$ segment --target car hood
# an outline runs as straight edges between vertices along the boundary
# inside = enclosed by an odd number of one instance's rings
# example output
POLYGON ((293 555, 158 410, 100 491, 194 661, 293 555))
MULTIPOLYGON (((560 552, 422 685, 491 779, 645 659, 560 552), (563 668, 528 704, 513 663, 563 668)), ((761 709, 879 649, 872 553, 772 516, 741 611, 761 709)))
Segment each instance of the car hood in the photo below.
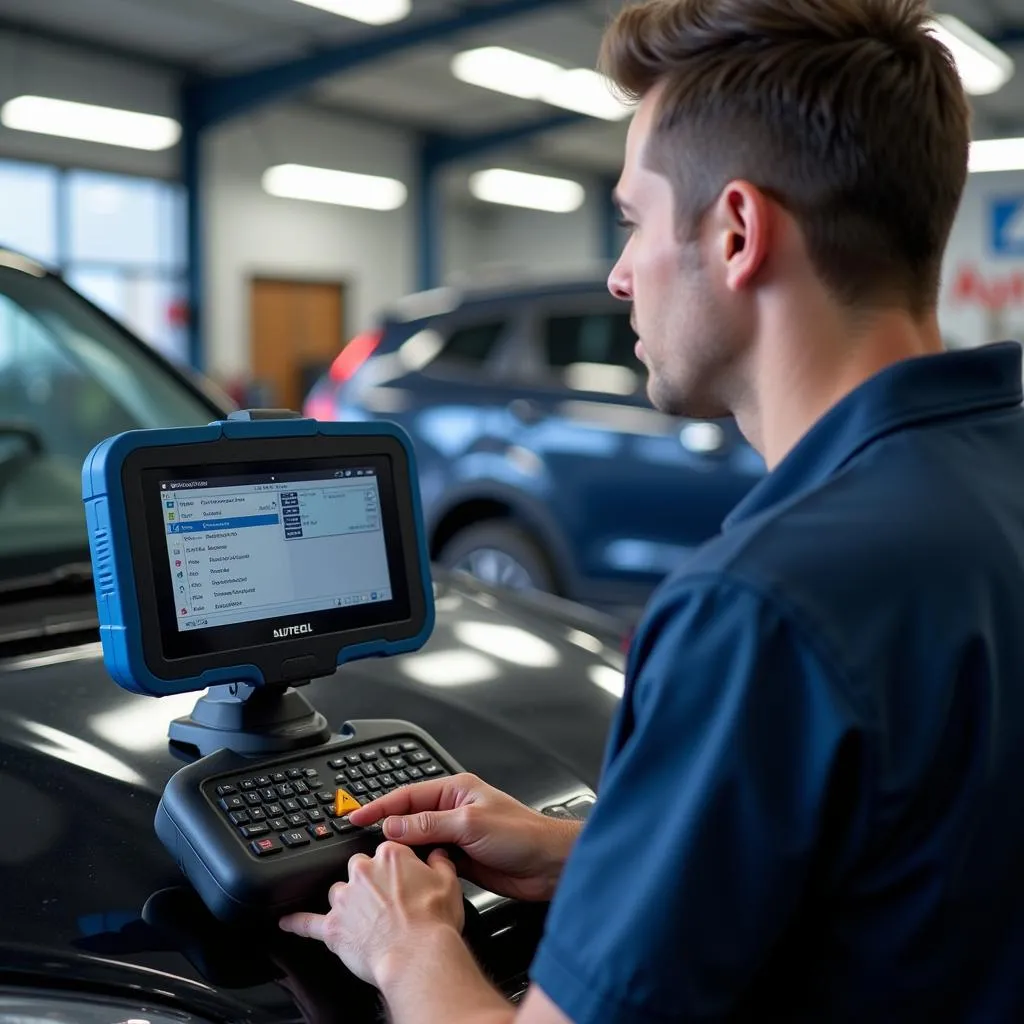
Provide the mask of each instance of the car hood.
MULTIPOLYGON (((153 820, 164 785, 181 764, 167 748, 168 722, 190 711, 198 695, 152 699, 120 691, 105 672, 98 643, 0 662, 4 713, 0 721, 0 811, 8 824, 0 843, 0 983, 35 979, 44 969, 61 971, 64 984, 100 991, 141 991, 213 1019, 308 1019, 316 1016, 315 986, 306 976, 321 954, 307 943, 297 960, 275 944, 224 930, 197 902, 154 834, 153 820)), ((500 595, 466 578, 440 577, 435 584, 437 623, 429 643, 416 654, 352 664, 304 689, 305 695, 337 730, 350 719, 399 718, 425 728, 467 769, 536 806, 559 799, 583 783, 595 789, 608 728, 621 694, 623 665, 614 624, 569 604, 500 595)), ((339 965, 327 962, 319 969, 336 978, 339 965)))

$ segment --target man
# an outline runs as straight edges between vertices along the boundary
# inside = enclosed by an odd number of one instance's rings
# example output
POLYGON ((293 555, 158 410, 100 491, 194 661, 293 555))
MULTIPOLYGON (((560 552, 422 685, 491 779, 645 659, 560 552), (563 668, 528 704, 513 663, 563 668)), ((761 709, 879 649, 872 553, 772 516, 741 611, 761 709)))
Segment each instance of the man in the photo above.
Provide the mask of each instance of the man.
POLYGON ((941 258, 967 175, 969 111, 951 58, 925 29, 926 10, 919 0, 651 0, 621 12, 605 39, 604 68, 638 102, 617 194, 630 236, 609 283, 614 294, 632 304, 652 402, 667 413, 703 417, 732 413, 772 470, 707 545, 655 595, 631 648, 624 699, 609 742, 598 804, 579 836, 467 776, 400 790, 352 815, 359 824, 384 818, 387 841, 373 858, 355 857, 326 917, 297 915, 282 926, 326 942, 350 968, 382 990, 396 1023, 631 1024, 684 1021, 1010 1022, 1024 1020, 1024 724, 1024 440, 1020 350, 1013 344, 944 354, 936 314, 941 258), (484 982, 463 945, 455 866, 440 852, 423 865, 407 847, 442 842, 462 847, 469 877, 501 893, 554 902, 518 1016, 484 982))

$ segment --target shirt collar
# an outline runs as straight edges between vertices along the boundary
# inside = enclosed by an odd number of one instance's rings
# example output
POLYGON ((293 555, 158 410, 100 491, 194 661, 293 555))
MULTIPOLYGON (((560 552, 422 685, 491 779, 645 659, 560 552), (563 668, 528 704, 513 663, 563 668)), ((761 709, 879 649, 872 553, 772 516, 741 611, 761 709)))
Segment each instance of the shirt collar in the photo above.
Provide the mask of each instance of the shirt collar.
POLYGON ((909 359, 894 364, 873 376, 837 403, 811 428, 771 473, 755 486, 724 520, 723 531, 805 490, 823 483, 859 452, 890 433, 940 417, 1020 405, 1024 398, 1022 391, 1022 350, 1016 342, 1006 342, 974 348, 909 359))

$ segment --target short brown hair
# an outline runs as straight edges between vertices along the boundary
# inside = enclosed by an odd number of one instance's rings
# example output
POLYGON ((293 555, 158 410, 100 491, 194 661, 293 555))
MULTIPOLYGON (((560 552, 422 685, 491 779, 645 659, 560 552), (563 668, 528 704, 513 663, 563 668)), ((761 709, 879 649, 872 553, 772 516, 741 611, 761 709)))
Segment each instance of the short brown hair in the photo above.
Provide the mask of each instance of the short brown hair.
POLYGON ((920 314, 936 303, 943 254, 966 181, 970 132, 970 109, 950 54, 926 29, 930 13, 924 0, 648 0, 621 10, 605 34, 601 68, 630 99, 639 99, 657 86, 664 86, 645 162, 673 183, 681 225, 691 231, 730 180, 749 180, 790 210, 804 231, 811 258, 822 280, 841 301, 854 308, 894 301, 920 314))

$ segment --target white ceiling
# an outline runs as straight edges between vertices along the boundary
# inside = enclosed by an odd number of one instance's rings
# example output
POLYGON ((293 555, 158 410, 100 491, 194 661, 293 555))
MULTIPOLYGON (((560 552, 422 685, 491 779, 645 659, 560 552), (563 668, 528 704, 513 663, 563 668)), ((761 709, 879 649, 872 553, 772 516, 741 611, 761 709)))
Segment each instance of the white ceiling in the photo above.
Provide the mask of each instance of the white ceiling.
MULTIPOLYGON (((293 58, 327 46, 358 41, 380 31, 290 0, 0 0, 0 27, 15 27, 122 52, 187 71, 224 74, 293 58)), ((498 44, 554 60, 566 66, 593 66, 604 23, 623 0, 566 0, 563 4, 400 54, 319 83, 305 97, 316 105, 360 114, 417 129, 460 133, 492 130, 556 113, 554 108, 497 94, 458 82, 448 70, 452 54, 471 45, 498 44)), ((541 135, 517 146, 517 153, 558 165, 614 175, 621 159, 625 125, 590 120, 541 135)), ((1024 42, 1015 51, 1021 70, 1001 93, 975 101, 977 136, 1024 132, 1024 42)), ((986 34, 1008 27, 1024 27, 1024 0, 940 0, 939 10, 956 14, 986 34)), ((413 0, 413 19, 428 19, 494 0, 413 0)))

